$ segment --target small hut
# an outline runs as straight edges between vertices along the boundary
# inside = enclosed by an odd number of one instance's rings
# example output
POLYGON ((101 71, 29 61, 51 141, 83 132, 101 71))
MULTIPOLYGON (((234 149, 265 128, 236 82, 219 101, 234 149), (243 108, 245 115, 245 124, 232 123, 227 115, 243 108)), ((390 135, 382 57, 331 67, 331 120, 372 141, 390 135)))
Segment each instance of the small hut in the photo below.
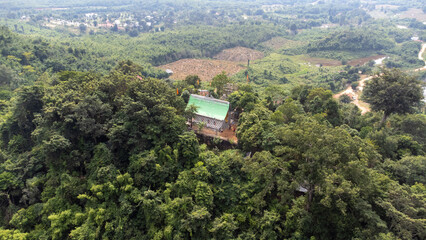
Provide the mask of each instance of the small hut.
POLYGON ((204 122, 206 125, 206 127, 213 129, 217 131, 222 131, 229 127, 229 102, 209 97, 202 96, 193 94, 191 94, 188 102, 187 109, 191 105, 197 106, 197 111, 195 116, 193 122, 197 123, 204 122))

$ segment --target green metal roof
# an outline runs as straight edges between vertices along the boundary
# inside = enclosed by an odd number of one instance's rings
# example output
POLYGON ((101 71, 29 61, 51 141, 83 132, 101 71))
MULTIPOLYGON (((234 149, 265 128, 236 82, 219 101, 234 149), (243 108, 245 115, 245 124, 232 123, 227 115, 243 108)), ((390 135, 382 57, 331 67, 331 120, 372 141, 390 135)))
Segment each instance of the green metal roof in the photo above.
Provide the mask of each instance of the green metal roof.
POLYGON ((224 120, 225 119, 229 109, 229 102, 224 101, 208 97, 201 96, 193 94, 189 97, 189 101, 187 105, 187 109, 191 104, 196 106, 197 107, 197 115, 199 115, 203 116, 220 120, 224 120))

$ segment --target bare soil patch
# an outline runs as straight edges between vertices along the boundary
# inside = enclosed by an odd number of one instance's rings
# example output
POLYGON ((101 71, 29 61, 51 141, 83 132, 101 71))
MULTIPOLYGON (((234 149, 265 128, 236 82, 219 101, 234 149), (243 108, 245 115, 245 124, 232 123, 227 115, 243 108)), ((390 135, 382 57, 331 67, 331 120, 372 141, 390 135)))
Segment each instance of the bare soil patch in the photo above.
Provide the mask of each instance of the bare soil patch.
POLYGON ((169 69, 173 71, 171 78, 177 80, 183 80, 186 76, 191 75, 198 75, 202 81, 211 81, 212 78, 223 71, 224 71, 229 75, 233 75, 245 68, 236 62, 219 60, 199 59, 183 59, 178 61, 158 67, 164 70, 169 69))
POLYGON ((314 65, 331 66, 339 66, 341 65, 341 61, 332 59, 320 58, 318 58, 306 56, 301 59, 303 60, 310 63, 314 65))
POLYGON ((225 49, 215 56, 212 58, 219 60, 223 60, 237 62, 245 62, 248 60, 255 60, 260 59, 264 57, 264 55, 262 52, 248 48, 242 47, 234 47, 236 48, 225 49))
POLYGON ((374 61, 375 60, 385 57, 385 55, 374 55, 376 56, 372 56, 364 58, 355 59, 348 62, 349 65, 353 66, 357 66, 357 65, 361 66, 367 63, 372 60, 374 61))
POLYGON ((424 13, 422 9, 420 9, 410 8, 410 9, 400 14, 399 15, 400 18, 414 18, 421 22, 426 22, 426 13, 424 13))
POLYGON ((347 95, 354 100, 351 102, 356 105, 361 111, 361 114, 364 114, 370 111, 369 105, 361 100, 359 99, 365 85, 365 81, 367 81, 371 79, 373 77, 369 76, 371 77, 364 77, 360 80, 359 85, 357 88, 357 91, 354 91, 350 85, 343 91, 333 96, 336 100, 337 99, 342 95, 347 95))
MULTIPOLYGON (((221 138, 219 139, 223 140, 237 144, 238 142, 238 140, 236 136, 236 132, 234 130, 230 129, 226 129, 221 132, 216 131, 212 129, 206 128, 206 127, 201 130, 201 132, 199 131, 197 126, 195 125, 193 125, 192 129, 198 133, 203 135, 212 137, 217 138, 221 138)), ((233 127, 234 127, 236 128, 237 127, 233 125, 233 127)))

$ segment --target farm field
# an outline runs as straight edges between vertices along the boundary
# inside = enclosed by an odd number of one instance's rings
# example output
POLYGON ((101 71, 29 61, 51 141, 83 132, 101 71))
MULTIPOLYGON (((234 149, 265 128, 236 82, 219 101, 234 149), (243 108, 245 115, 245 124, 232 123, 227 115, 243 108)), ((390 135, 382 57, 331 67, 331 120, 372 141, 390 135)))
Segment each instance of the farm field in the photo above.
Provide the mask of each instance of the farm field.
POLYGON ((376 56, 372 56, 364 58, 355 59, 348 62, 349 65, 353 66, 357 66, 357 65, 361 66, 367 63, 372 60, 375 60, 385 57, 385 55, 374 55, 376 56))
POLYGON ((401 18, 407 18, 411 19, 414 18, 419 21, 422 22, 426 22, 426 13, 423 12, 423 10, 414 8, 411 8, 406 11, 398 15, 401 18))
POLYGON ((233 75, 245 68, 236 62, 220 60, 202 59, 184 59, 164 65, 158 67, 164 70, 169 69, 173 71, 171 78, 177 80, 183 80, 186 76, 191 75, 198 75, 202 81, 209 81, 215 76, 223 71, 230 75, 233 75))
POLYGON ((306 55, 302 57, 301 60, 309 63, 313 65, 331 66, 339 66, 341 65, 341 61, 332 59, 322 58, 310 57, 306 55))

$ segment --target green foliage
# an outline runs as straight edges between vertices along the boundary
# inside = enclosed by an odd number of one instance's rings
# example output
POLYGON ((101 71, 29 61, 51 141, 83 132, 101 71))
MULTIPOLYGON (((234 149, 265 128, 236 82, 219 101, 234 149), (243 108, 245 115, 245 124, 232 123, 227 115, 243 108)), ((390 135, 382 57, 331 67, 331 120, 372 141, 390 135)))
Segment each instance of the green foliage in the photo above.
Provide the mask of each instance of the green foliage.
POLYGON ((374 78, 366 84, 362 97, 365 101, 371 104, 372 111, 384 111, 384 114, 382 122, 384 122, 389 115, 393 113, 403 114, 411 112, 414 105, 420 102, 423 97, 421 86, 419 81, 415 78, 404 73, 397 69, 387 70, 389 69, 382 69, 382 75, 374 78))
POLYGON ((304 112, 303 107, 300 103, 296 101, 291 98, 287 98, 285 102, 277 108, 275 113, 273 114, 280 116, 281 114, 283 122, 278 121, 277 123, 285 123, 287 124, 291 122, 295 122, 297 120, 297 116, 302 114, 303 116, 304 112))
POLYGON ((214 77, 211 82, 211 86, 217 91, 218 96, 222 96, 225 85, 230 82, 230 80, 226 74, 227 73, 223 72, 214 77))
MULTIPOLYGON (((320 56, 343 61, 380 54, 389 54, 388 64, 395 63, 402 67, 416 67, 419 44, 409 40, 413 30, 397 30, 393 23, 408 24, 405 20, 376 20, 368 16, 375 6, 351 1, 320 1, 312 5, 312 1, 282 1, 287 7, 269 6, 257 1, 223 3, 219 8, 215 1, 160 1, 139 5, 133 1, 119 2, 94 0, 84 3, 96 6, 99 24, 96 28, 86 21, 87 29, 61 27, 51 30, 41 27, 45 17, 81 20, 90 9, 80 5, 84 1, 58 2, 37 1, 39 7, 70 6, 67 10, 17 10, 12 7, 32 6, 33 2, 1 4, 1 11, 24 37, 5 28, 0 28, 0 239, 369 239, 425 239, 425 182, 426 120, 423 114, 391 115, 386 125, 380 124, 381 114, 373 111, 363 115, 355 105, 337 103, 332 94, 359 80, 359 71, 367 72, 369 67, 325 66, 316 67, 305 63, 311 56, 320 56), (185 121, 197 111, 191 106, 185 108, 185 99, 201 85, 197 76, 188 76, 184 81, 158 80, 169 77, 166 72, 150 67, 189 57, 212 57, 223 49, 236 46, 255 48, 266 53, 266 57, 251 63, 250 68, 230 78, 223 73, 215 77, 212 86, 221 98, 227 82, 246 82, 248 73, 250 82, 241 86, 227 97, 236 118, 238 143, 236 149, 220 150, 231 146, 218 137, 206 140, 207 145, 185 126, 185 121), (111 22, 122 17, 129 21, 124 30, 118 23, 112 30, 103 30, 98 26, 107 20, 111 22), (132 26, 134 18, 144 29, 146 15, 151 15, 156 25, 147 30, 132 26), (286 40, 275 42, 262 43, 275 36, 285 36, 286 40), (31 18, 28 23, 17 19, 24 14, 31 18), (304 54, 309 51, 310 56, 287 56, 282 54, 304 54), (318 28, 322 24, 330 25, 330 29, 318 28)), ((422 105, 416 105, 419 82, 395 70, 387 70, 366 86, 365 93, 384 103, 383 92, 393 97, 402 92, 404 107, 393 112, 421 111, 422 105), (376 81, 384 81, 386 86, 378 91, 370 90, 376 81)), ((400 8, 386 11, 394 13, 422 5, 417 1, 395 1, 400 8)))
POLYGON ((239 114, 243 111, 247 111, 248 112, 252 110, 255 106, 255 105, 259 100, 257 96, 253 91, 251 88, 245 89, 243 85, 239 90, 234 92, 229 95, 228 100, 230 103, 230 107, 231 109, 235 109, 238 114, 239 114))
POLYGON ((385 64, 387 68, 419 68, 423 66, 424 66, 424 61, 419 60, 418 58, 418 54, 421 48, 421 43, 417 42, 412 41, 408 42, 405 42, 388 51, 392 56, 390 59, 386 60, 385 64))
POLYGON ((262 59, 258 60, 251 64, 249 69, 241 72, 234 77, 234 79, 245 80, 248 72, 250 82, 260 85, 268 85, 272 83, 284 84, 290 82, 287 78, 288 74, 297 73, 300 69, 300 65, 292 61, 289 57, 277 53, 273 53, 268 56, 262 59))
POLYGON ((186 85, 191 85, 195 87, 195 88, 199 88, 201 83, 201 79, 196 75, 188 75, 185 79, 184 81, 188 84, 186 85))
POLYGON ((426 179, 423 173, 426 171, 426 156, 407 156, 397 161, 390 160, 386 160, 384 164, 384 168, 394 176, 399 182, 408 184, 413 185, 416 183, 426 184, 426 179))
POLYGON ((352 102, 353 99, 346 94, 344 94, 339 97, 339 101, 342 103, 348 103, 352 102))
POLYGON ((351 51, 364 50, 378 50, 387 49, 391 48, 394 44, 393 42, 385 38, 385 36, 381 35, 376 32, 369 29, 359 29, 355 30, 338 32, 323 39, 319 41, 312 43, 308 45, 308 52, 320 51, 327 50, 347 50, 351 51))
POLYGON ((26 233, 22 233, 18 230, 9 230, 0 228, 0 238, 6 240, 24 240, 26 239, 28 234, 26 233))

